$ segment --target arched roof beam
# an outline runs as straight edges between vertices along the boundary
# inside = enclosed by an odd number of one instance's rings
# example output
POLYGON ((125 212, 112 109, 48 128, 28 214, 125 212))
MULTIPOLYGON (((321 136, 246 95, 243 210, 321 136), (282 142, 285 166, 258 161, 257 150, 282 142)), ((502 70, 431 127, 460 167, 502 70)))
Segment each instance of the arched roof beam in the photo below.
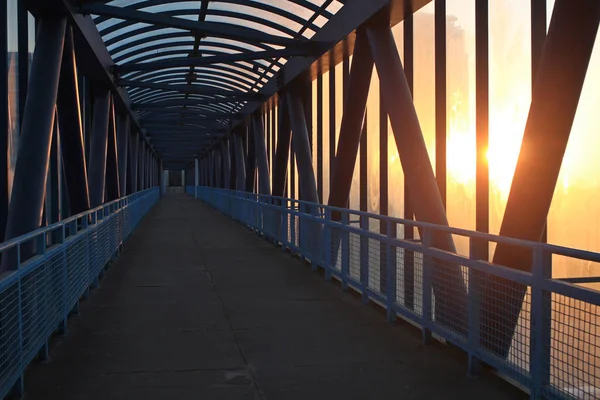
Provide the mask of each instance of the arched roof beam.
POLYGON ((257 30, 231 24, 221 23, 192 21, 181 18, 172 17, 162 14, 140 11, 127 8, 98 4, 90 4, 81 6, 80 12, 84 13, 102 15, 137 22, 151 24, 157 26, 174 28, 192 32, 194 34, 202 37, 211 36, 243 41, 250 43, 266 43, 286 47, 301 46, 299 47, 314 46, 309 40, 296 40, 263 33, 257 30))
POLYGON ((191 57, 172 59, 160 61, 139 63, 141 62, 127 63, 116 66, 115 70, 119 73, 134 71, 140 71, 155 70, 174 67, 178 67, 203 66, 222 63, 229 63, 243 61, 270 60, 275 59, 296 57, 301 56, 309 56, 310 53, 302 49, 282 49, 278 50, 270 50, 255 52, 243 52, 232 54, 225 54, 207 57, 191 57))
MULTIPOLYGON (((217 16, 236 19, 241 19, 253 22, 270 28, 290 37, 296 35, 296 31, 273 21, 258 17, 233 11, 219 10, 212 10, 206 15, 213 16, 217 16)), ((142 33, 148 33, 156 29, 162 29, 152 25, 138 28, 121 33, 117 33, 120 30, 125 30, 138 22, 126 20, 105 28, 100 31, 101 36, 109 35, 116 32, 117 36, 125 36, 136 35, 142 33)), ((171 17, 194 16, 198 15, 198 9, 185 9, 181 10, 173 10, 161 12, 160 15, 171 17)), ((319 28, 310 23, 309 28, 315 30, 319 28)), ((306 21, 302 20, 301 25, 305 25, 306 21)))
POLYGON ((175 91, 179 92, 213 96, 222 96, 234 99, 266 101, 266 97, 254 92, 246 93, 238 91, 217 90, 203 87, 194 84, 188 85, 179 84, 173 85, 162 83, 157 83, 144 81, 130 80, 119 80, 117 83, 121 86, 133 88, 135 87, 160 90, 165 91, 175 91))
MULTIPOLYGON (((277 14, 285 18, 292 20, 302 25, 306 20, 299 16, 282 8, 276 7, 268 3, 263 3, 250 0, 218 0, 214 2, 242 5, 277 14)), ((131 8, 137 10, 154 6, 176 3, 181 3, 182 0, 148 0, 124 6, 124 8, 131 8)), ((319 11, 319 7, 305 0, 299 1, 290 1, 310 10, 314 13, 319 11)), ((98 24, 102 23, 108 20, 108 18, 104 16, 100 16, 95 19, 95 23, 98 24)), ((324 11, 321 15, 328 19, 333 15, 327 11, 324 11)), ((94 0, 83 0, 82 3, 90 3, 95 2, 94 0)))

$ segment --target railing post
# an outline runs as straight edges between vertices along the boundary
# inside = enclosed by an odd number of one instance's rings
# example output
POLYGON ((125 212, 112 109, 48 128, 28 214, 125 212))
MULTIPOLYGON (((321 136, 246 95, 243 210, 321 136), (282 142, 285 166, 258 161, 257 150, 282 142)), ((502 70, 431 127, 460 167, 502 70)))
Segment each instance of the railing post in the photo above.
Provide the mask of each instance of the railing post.
POLYGON ((281 236, 282 250, 285 252, 287 249, 289 244, 288 239, 288 209, 287 207, 288 203, 288 199, 281 199, 281 236))
POLYGON ((325 208, 324 211, 324 224, 323 222, 324 230, 324 259, 323 266, 325 270, 325 279, 330 282, 332 277, 332 272, 331 272, 334 267, 332 264, 332 231, 330 223, 331 221, 331 211, 329 208, 325 208))
POLYGON ((531 307, 531 318, 530 369, 532 380, 532 386, 531 399, 544 399, 544 388, 550 384, 551 350, 552 308, 552 301, 551 292, 545 290, 546 280, 552 278, 552 271, 551 264, 549 261, 550 255, 544 248, 542 244, 533 249, 533 263, 532 267, 533 275, 531 307))
POLYGON ((347 292, 348 288, 348 281, 350 261, 349 256, 349 252, 350 248, 349 243, 349 236, 348 227, 350 222, 349 219, 349 214, 347 211, 343 211, 342 216, 342 225, 346 228, 341 230, 342 239, 341 252, 341 272, 342 290, 347 292))
MULTIPOLYGON (((421 230, 423 235, 422 240, 423 245, 425 248, 423 254, 423 305, 422 310, 423 314, 422 318, 423 322, 422 331, 422 336, 423 344, 428 344, 431 337, 431 332, 430 328, 432 321, 432 257, 427 254, 428 251, 433 239, 433 234, 428 227, 421 230)), ((404 287, 405 292, 409 289, 404 287)))
MULTIPOLYGON (((480 342, 481 338, 480 331, 480 297, 483 289, 482 274, 478 271, 474 269, 472 265, 468 265, 468 350, 468 371, 470 376, 478 376, 481 368, 481 364, 475 352, 480 348, 480 342)), ((470 258, 473 261, 482 259, 478 253, 478 250, 485 247, 481 244, 481 240, 470 236, 469 240, 470 258)), ((486 240, 485 245, 489 245, 486 240)))
POLYGON ((397 233, 397 224, 390 220, 386 220, 387 228, 386 230, 388 238, 386 246, 386 291, 387 307, 386 314, 388 322, 395 322, 397 319, 397 315, 395 310, 395 306, 397 299, 397 248, 391 244, 392 240, 396 239, 397 233))
POLYGON ((369 287, 369 238, 364 235, 369 232, 369 220, 368 216, 364 215, 360 215, 360 227, 362 232, 360 238, 360 279, 362 288, 362 301, 363 305, 369 305, 369 297, 368 293, 369 287))

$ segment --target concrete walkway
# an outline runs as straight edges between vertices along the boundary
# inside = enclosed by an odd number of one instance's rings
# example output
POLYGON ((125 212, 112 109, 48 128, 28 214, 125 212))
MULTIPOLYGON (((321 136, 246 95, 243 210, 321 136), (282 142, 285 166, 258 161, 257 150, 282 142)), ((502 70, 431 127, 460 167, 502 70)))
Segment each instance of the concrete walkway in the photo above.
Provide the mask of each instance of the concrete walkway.
POLYGON ((33 366, 26 376, 27 399, 271 399, 275 400, 346 399, 526 399, 524 394, 491 375, 475 379, 467 377, 465 358, 439 345, 422 346, 419 332, 407 324, 389 325, 376 307, 362 307, 358 297, 341 291, 338 284, 327 282, 298 261, 196 200, 180 195, 172 195, 161 200, 144 221, 100 286, 81 307, 81 314, 70 321, 69 335, 54 342, 50 362, 33 366))

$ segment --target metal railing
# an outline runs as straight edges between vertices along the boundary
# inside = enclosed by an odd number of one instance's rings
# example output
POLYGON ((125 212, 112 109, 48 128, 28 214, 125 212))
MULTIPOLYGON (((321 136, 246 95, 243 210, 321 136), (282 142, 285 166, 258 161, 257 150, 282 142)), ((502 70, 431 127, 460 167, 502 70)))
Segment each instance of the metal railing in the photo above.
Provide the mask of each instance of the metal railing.
POLYGON ((0 400, 12 391, 16 394, 23 394, 23 373, 28 364, 37 357, 44 359, 48 357, 48 340, 56 332, 66 333, 68 316, 73 312, 77 312, 80 298, 87 295, 88 289, 98 286, 98 280, 108 263, 116 256, 122 245, 143 217, 159 199, 159 188, 152 188, 117 200, 52 225, 0 244, 0 255, 15 251, 19 269, 0 275, 0 400), (22 254, 31 254, 24 260, 22 254))
POLYGON ((470 372, 476 373, 481 361, 530 392, 532 398, 589 399, 600 398, 600 323, 597 318, 600 292, 573 282, 599 282, 598 278, 552 279, 548 261, 555 255, 600 263, 600 254, 546 244, 524 241, 475 232, 283 198, 211 188, 189 186, 187 192, 286 249, 311 262, 313 269, 323 268, 326 279, 337 278, 345 289, 350 287, 361 293, 364 303, 373 301, 386 308, 388 319, 393 322, 399 316, 421 327, 425 343, 432 334, 468 352, 470 372), (479 243, 503 243, 531 249, 533 257, 530 273, 436 249, 430 239, 439 233, 468 238, 472 250, 479 243), (484 297, 501 316, 501 311, 516 304, 521 306, 516 328, 511 335, 506 335, 508 322, 481 312, 484 297), (449 268, 458 268, 463 278, 459 289, 449 272, 449 268), (402 240, 404 229, 414 229, 420 240, 402 240), (494 350, 503 346, 511 348, 506 356, 494 350), (379 233, 384 225, 386 234, 379 233))

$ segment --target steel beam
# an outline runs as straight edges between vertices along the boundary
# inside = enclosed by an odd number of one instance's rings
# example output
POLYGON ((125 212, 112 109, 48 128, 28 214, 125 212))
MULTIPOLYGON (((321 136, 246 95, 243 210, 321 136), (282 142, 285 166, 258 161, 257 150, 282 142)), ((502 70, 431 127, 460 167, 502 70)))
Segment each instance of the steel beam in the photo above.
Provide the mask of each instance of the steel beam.
POLYGON ((140 140, 136 132, 132 132, 130 140, 131 140, 130 153, 130 167, 131 173, 130 177, 131 185, 131 189, 132 193, 136 193, 138 190, 138 177, 139 155, 139 146, 140 140))
POLYGON ((117 82, 121 87, 154 89, 164 91, 170 91, 209 96, 222 96, 232 100, 252 100, 263 101, 267 99, 263 96, 254 92, 246 93, 240 91, 217 89, 207 85, 185 84, 171 84, 122 79, 117 82))
POLYGON ((120 192, 121 196, 125 196, 127 192, 128 181, 127 177, 128 161, 128 145, 130 133, 130 124, 128 115, 119 115, 117 122, 118 151, 119 165, 119 174, 120 192))
POLYGON ((256 161, 258 173, 259 191, 260 194, 269 195, 271 194, 269 165, 268 164, 266 148, 264 126, 262 118, 260 115, 255 115, 252 119, 254 140, 256 155, 256 161))
POLYGON ((256 150, 255 141, 253 133, 253 128, 249 127, 245 129, 246 133, 247 151, 247 155, 246 162, 247 160, 246 175, 246 192, 254 192, 255 185, 256 179, 256 150))
MULTIPOLYGON (((8 155, 9 129, 11 125, 11 117, 9 113, 9 81, 8 62, 0 62, 0 160, 0 241, 3 242, 6 228, 9 201, 8 182, 8 172, 9 160, 8 155)), ((8 55, 8 26, 5 22, 0 25, 0 54, 8 55)), ((7 7, 5 1, 0 9, 0 21, 7 21, 7 7)))
MULTIPOLYGON (((348 92, 345 97, 352 100, 345 102, 337 148, 335 172, 331 179, 333 183, 328 203, 330 206, 343 208, 347 207, 362 130, 368 96, 374 65, 368 38, 364 30, 360 30, 357 34, 351 71, 349 77, 348 92)), ((336 219, 340 219, 340 215, 336 212, 331 216, 336 219)))
POLYGON ((320 203, 317 189, 317 185, 314 173, 308 135, 308 132, 303 105, 300 99, 288 92, 286 97, 291 124, 293 132, 292 137, 292 144, 298 168, 300 193, 302 200, 314 203, 320 203))
POLYGON ((247 28, 237 25, 224 23, 195 21, 163 15, 158 13, 145 12, 125 7, 120 7, 98 4, 89 4, 80 7, 80 11, 85 14, 94 14, 126 20, 133 22, 155 25, 161 27, 180 29, 193 32, 191 33, 202 37, 211 36, 218 37, 250 43, 256 43, 258 44, 267 43, 291 48, 299 46, 305 48, 307 44, 308 40, 295 40, 273 35, 267 34, 254 29, 247 28))
POLYGON ((234 154, 236 159, 235 163, 236 167, 236 190, 241 191, 245 191, 246 175, 245 155, 244 153, 242 139, 240 135, 234 133, 233 137, 235 150, 234 154))
POLYGON ((111 100, 111 105, 109 109, 109 126, 107 146, 107 157, 106 180, 106 189, 107 201, 111 201, 120 198, 120 190, 119 169, 120 165, 118 151, 117 126, 117 122, 114 108, 114 104, 111 100))
MULTIPOLYGON (((66 28, 66 19, 52 16, 44 16, 38 20, 38 41, 31 65, 30 88, 26 101, 12 191, 5 236, 6 241, 39 228, 42 216, 52 135, 54 126, 55 111, 66 28)), ((2 259, 1 272, 18 267, 16 253, 8 251, 2 259)), ((24 246, 21 253, 21 261, 29 257, 34 247, 24 246)))
MULTIPOLYGON (((518 160, 499 235, 538 242, 542 236, 575 116, 597 34, 600 21, 600 2, 593 0, 580 1, 576 3, 566 0, 556 0, 534 87, 531 105, 518 160)), ((483 345, 500 356, 507 357, 522 307, 526 287, 498 277, 488 277, 482 309, 481 319, 487 323, 481 327, 483 345)), ((493 263, 521 270, 531 271, 532 255, 527 249, 498 243, 493 259, 493 263)))
POLYGON ((57 100, 58 118, 61 135, 61 146, 63 165, 69 201, 69 207, 71 215, 75 215, 90 209, 90 203, 86 159, 85 154, 79 93, 79 87, 73 34, 72 28, 68 26, 64 47, 59 88, 57 100))
POLYGON ((223 162, 223 172, 224 188, 230 190, 228 189, 232 189, 231 180, 231 161, 229 141, 225 139, 222 146, 223 162))
MULTIPOLYGON (((410 188, 410 198, 417 220, 444 226, 448 226, 447 218, 414 105, 411 94, 391 28, 387 23, 374 23, 367 26, 367 34, 379 77, 385 83, 382 87, 385 107, 388 112, 405 178, 410 188)), ((431 265, 435 298, 435 317, 436 321, 462 333, 466 326, 466 290, 460 266, 453 264, 442 265, 438 262, 431 265)), ((431 246, 455 253, 455 248, 451 235, 444 233, 434 233, 431 238, 431 246)))
POLYGON ((88 175, 90 198, 90 204, 92 208, 98 207, 104 203, 106 180, 108 136, 111 98, 108 91, 98 93, 95 97, 90 150, 90 163, 88 175))
POLYGON ((231 54, 225 54, 206 57, 190 57, 140 63, 126 63, 115 67, 118 73, 123 73, 135 71, 161 70, 162 69, 184 67, 198 67, 216 64, 233 63, 244 61, 267 60, 300 56, 305 56, 309 54, 308 50, 298 49, 279 49, 277 50, 250 51, 231 54))
POLYGON ((277 144, 273 166, 273 196, 282 197, 286 196, 285 189, 289 160, 291 137, 290 118, 287 109, 287 103, 285 100, 285 96, 280 96, 280 103, 278 108, 279 116, 278 123, 279 121, 277 144))

